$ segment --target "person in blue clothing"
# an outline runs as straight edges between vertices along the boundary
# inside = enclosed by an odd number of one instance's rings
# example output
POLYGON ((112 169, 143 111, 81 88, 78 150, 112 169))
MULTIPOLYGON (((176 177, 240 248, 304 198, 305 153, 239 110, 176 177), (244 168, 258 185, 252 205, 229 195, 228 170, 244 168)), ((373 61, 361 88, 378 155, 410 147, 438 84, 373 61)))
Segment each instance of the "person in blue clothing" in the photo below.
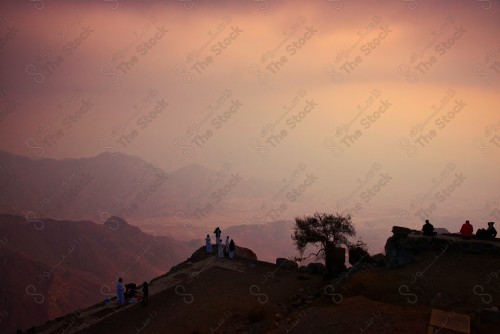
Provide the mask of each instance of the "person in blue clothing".
POLYGON ((117 284, 117 293, 119 307, 125 304, 124 289, 122 281, 123 281, 122 278, 119 278, 117 284))

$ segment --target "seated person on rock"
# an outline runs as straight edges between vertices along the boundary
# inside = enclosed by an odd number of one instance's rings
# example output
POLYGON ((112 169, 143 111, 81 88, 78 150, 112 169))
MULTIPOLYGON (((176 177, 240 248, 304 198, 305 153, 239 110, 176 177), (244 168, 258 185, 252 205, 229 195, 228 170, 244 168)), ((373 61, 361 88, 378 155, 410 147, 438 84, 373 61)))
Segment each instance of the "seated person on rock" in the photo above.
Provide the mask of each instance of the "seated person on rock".
POLYGON ((488 228, 486 229, 479 229, 476 234, 476 239, 483 240, 491 240, 496 238, 497 232, 495 228, 493 227, 494 223, 495 222, 489 222, 488 224, 488 228))
POLYGON ((464 239, 469 239, 473 237, 473 227, 468 220, 461 226, 460 233, 464 239))
POLYGON ((493 225, 494 225, 494 222, 488 222, 488 229, 486 231, 488 239, 495 239, 497 234, 497 232, 493 225))
POLYGON ((429 220, 425 220, 425 223, 422 228, 423 234, 425 236, 432 236, 436 235, 436 232, 434 232, 434 228, 432 224, 430 224, 429 220))

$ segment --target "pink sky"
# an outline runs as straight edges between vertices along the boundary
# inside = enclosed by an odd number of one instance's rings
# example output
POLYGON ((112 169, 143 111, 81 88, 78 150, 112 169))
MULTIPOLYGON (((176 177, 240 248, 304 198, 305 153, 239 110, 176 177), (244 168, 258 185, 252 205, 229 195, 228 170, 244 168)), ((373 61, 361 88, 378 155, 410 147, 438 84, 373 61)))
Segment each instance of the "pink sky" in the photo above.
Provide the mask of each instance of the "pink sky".
MULTIPOLYGON (((78 4, 47 0, 2 3, 0 33, 1 95, 0 146, 2 150, 35 158, 61 158, 93 156, 107 150, 138 156, 168 171, 194 162, 217 170, 227 161, 248 177, 286 178, 301 161, 319 178, 302 199, 313 210, 331 211, 360 185, 359 180, 377 164, 377 175, 364 186, 374 186, 383 172, 392 177, 359 213, 363 217, 396 217, 400 212, 411 211, 410 203, 429 191, 423 206, 437 205, 432 215, 493 219, 490 201, 499 209, 500 118, 498 113, 500 80, 500 5, 498 1, 313 1, 140 1, 89 1, 78 4), (453 183, 455 175, 461 173, 467 178, 442 202, 437 192, 453 183), (435 189, 436 179, 443 173, 447 175, 435 189), (215 112, 217 101, 223 102, 215 112)), ((363 202, 360 189, 350 200, 363 202)))

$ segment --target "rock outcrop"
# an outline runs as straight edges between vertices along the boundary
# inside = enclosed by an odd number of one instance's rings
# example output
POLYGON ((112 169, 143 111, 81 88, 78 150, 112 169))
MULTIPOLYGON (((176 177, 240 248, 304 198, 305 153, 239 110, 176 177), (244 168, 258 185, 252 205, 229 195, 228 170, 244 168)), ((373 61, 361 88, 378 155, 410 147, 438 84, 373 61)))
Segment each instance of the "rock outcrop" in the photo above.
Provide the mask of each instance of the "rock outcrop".
POLYGON ((425 236, 419 231, 403 227, 394 226, 392 230, 393 236, 388 238, 385 247, 385 260, 387 268, 396 268, 404 266, 412 262, 413 258, 412 254, 417 254, 422 251, 428 251, 441 252, 451 247, 467 253, 472 253, 490 255, 500 255, 500 243, 498 239, 490 240, 463 239, 460 235, 454 234, 444 234, 432 236, 425 236))
POLYGON ((307 272, 314 275, 316 274, 320 275, 324 274, 325 270, 325 265, 322 263, 309 263, 307 266, 307 272))
MULTIPOLYGON (((217 247, 214 243, 214 245, 212 245, 212 255, 211 254, 207 254, 206 251, 205 246, 200 247, 199 249, 194 252, 188 260, 188 261, 195 262, 205 259, 207 256, 216 256, 216 251, 217 247)), ((239 258, 243 258, 249 260, 257 260, 257 257, 255 253, 251 250, 247 248, 236 246, 235 256, 239 258)))

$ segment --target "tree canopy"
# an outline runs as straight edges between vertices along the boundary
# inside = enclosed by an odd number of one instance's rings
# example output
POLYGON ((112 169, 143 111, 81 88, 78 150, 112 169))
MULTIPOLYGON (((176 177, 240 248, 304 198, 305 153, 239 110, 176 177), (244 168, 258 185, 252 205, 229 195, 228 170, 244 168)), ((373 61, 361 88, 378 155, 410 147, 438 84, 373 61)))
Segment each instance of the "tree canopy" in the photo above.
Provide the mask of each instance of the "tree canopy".
MULTIPOLYGON (((355 246, 349 239, 356 236, 355 228, 352 223, 350 215, 344 216, 339 214, 321 213, 316 212, 313 216, 296 217, 293 232, 292 239, 302 257, 306 248, 309 244, 316 245, 320 247, 319 251, 315 254, 317 257, 322 253, 324 254, 326 250, 343 245, 349 248, 355 246)), ((358 241, 357 245, 363 244, 358 241)))

